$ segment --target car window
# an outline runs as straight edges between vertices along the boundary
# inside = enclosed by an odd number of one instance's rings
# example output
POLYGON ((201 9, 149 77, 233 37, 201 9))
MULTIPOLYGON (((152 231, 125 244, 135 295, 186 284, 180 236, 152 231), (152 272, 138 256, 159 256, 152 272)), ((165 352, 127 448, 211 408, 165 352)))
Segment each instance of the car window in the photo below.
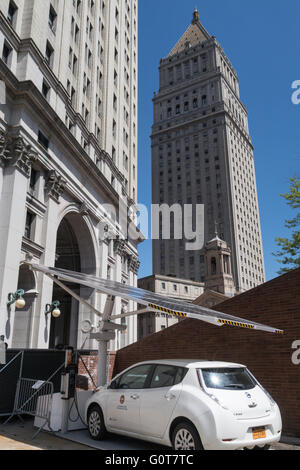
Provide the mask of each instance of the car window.
POLYGON ((206 387, 214 389, 233 390, 249 390, 254 388, 257 384, 245 368, 213 368, 211 369, 202 369, 202 373, 203 377, 206 387))
POLYGON ((122 375, 118 383, 118 389, 143 389, 145 385, 148 375, 153 366, 150 365, 142 365, 131 369, 122 375))
POLYGON ((186 375, 188 371, 188 369, 187 368, 183 368, 179 367, 177 370, 177 374, 176 376, 174 385, 176 385, 182 382, 186 375))
POLYGON ((170 387, 175 385, 181 382, 184 376, 184 369, 173 366, 163 365, 158 365, 155 369, 151 381, 150 388, 159 388, 170 387))

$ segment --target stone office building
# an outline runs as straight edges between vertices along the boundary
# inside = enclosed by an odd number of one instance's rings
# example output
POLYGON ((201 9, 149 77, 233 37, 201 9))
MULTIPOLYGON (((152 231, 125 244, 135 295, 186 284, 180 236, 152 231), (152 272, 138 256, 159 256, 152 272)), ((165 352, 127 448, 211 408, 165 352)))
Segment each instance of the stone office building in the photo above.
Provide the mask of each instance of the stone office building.
MULTIPOLYGON (((82 320, 89 320, 95 324, 94 314, 52 283, 51 279, 32 273, 22 262, 25 258, 35 263, 88 273, 136 286, 139 263, 136 247, 143 237, 136 241, 128 240, 120 224, 118 209, 120 200, 132 209, 127 216, 134 222, 137 192, 137 0, 84 1, 76 0, 65 2, 58 0, 0 0, 0 78, 6 85, 6 102, 0 104, 0 333, 11 348, 53 348, 62 343, 80 347, 87 337, 81 330, 82 320), (15 305, 7 306, 8 294, 24 289, 26 305, 23 310, 16 310, 15 305), (45 314, 46 306, 56 300, 60 301, 61 316, 57 320, 45 314), (103 230, 110 235, 103 241, 103 230)), ((137 326, 135 317, 128 320, 127 333, 118 335, 111 348, 115 350, 136 340, 137 326)), ((75 292, 101 310, 105 301, 104 297, 89 289, 71 285, 75 292)), ((131 301, 127 306, 118 298, 114 307, 119 314, 123 306, 134 311, 135 306, 131 301)), ((87 341, 85 347, 98 347, 95 343, 87 341)))
MULTIPOLYGON (((160 79, 160 90, 154 97, 154 122, 152 133, 153 204, 197 204, 205 204, 205 244, 214 237, 216 223, 220 238, 226 242, 231 250, 233 274, 236 290, 242 292, 251 289, 265 281, 264 262, 256 184, 253 147, 249 133, 247 110, 240 99, 239 84, 237 73, 216 38, 208 33, 200 21, 198 11, 195 10, 191 24, 167 57, 161 60, 159 69, 160 79)), ((171 275, 200 282, 205 282, 205 260, 203 251, 185 251, 185 240, 153 240, 153 270, 155 274, 171 275)))

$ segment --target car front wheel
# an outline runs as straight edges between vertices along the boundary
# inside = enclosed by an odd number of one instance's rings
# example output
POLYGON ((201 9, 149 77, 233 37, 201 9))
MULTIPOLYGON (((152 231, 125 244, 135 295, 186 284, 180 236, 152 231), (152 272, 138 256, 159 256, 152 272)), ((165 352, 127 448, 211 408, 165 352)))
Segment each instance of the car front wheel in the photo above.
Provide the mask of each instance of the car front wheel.
POLYGON ((174 450, 203 450, 203 448, 199 435, 197 431, 191 423, 183 422, 176 426, 173 432, 172 437, 172 445, 174 450))
POLYGON ((101 410, 98 405, 93 405, 90 409, 88 413, 88 427, 89 433, 92 439, 94 440, 98 440, 99 441, 104 439, 107 433, 105 426, 103 414, 101 410))

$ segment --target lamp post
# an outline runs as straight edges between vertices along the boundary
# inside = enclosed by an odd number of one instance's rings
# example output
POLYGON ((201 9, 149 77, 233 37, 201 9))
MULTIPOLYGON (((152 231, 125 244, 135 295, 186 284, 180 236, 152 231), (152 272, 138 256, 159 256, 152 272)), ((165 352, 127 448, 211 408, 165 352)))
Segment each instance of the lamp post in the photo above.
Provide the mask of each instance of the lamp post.
POLYGON ((8 298, 7 305, 10 306, 15 303, 17 309, 22 309, 24 308, 26 303, 23 297, 25 293, 25 291, 21 289, 19 289, 14 293, 10 293, 8 294, 8 298))
POLYGON ((59 301, 55 301, 50 304, 47 304, 46 306, 45 315, 52 314, 53 318, 59 318, 61 314, 61 312, 59 308, 60 307, 60 303, 59 301))

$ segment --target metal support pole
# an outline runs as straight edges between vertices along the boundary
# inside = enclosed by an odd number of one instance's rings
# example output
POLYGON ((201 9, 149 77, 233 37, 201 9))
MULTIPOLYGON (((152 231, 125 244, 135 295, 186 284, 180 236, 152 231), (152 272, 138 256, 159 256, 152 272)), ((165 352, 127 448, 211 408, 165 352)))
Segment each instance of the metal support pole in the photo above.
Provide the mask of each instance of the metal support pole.
POLYGON ((142 308, 144 309, 137 310, 120 315, 112 316, 111 319, 112 320, 114 321, 120 319, 132 316, 140 315, 148 313, 156 313, 158 312, 153 309, 149 308, 142 308))
MULTIPOLYGON (((109 342, 100 340, 98 348, 98 359, 97 378, 98 386, 106 386, 108 378, 107 375, 107 360, 108 348, 109 342)), ((100 328, 100 332, 105 331, 105 321, 109 321, 111 317, 114 307, 115 297, 108 295, 106 301, 103 316, 103 322, 100 328)))
POLYGON ((69 416, 69 374, 67 369, 71 362, 73 353, 73 348, 66 348, 65 353, 64 374, 62 376, 61 390, 62 394, 62 411, 61 430, 62 434, 66 434, 68 432, 69 416))
POLYGON ((52 281, 58 285, 73 297, 78 301, 86 306, 94 312, 98 317, 102 317, 104 315, 96 309, 96 308, 86 301, 76 294, 64 284, 55 277, 47 273, 44 274, 49 277, 52 281))
POLYGON ((98 370, 97 377, 98 387, 105 386, 107 383, 107 363, 108 345, 109 343, 105 341, 99 341, 98 352, 98 370))

